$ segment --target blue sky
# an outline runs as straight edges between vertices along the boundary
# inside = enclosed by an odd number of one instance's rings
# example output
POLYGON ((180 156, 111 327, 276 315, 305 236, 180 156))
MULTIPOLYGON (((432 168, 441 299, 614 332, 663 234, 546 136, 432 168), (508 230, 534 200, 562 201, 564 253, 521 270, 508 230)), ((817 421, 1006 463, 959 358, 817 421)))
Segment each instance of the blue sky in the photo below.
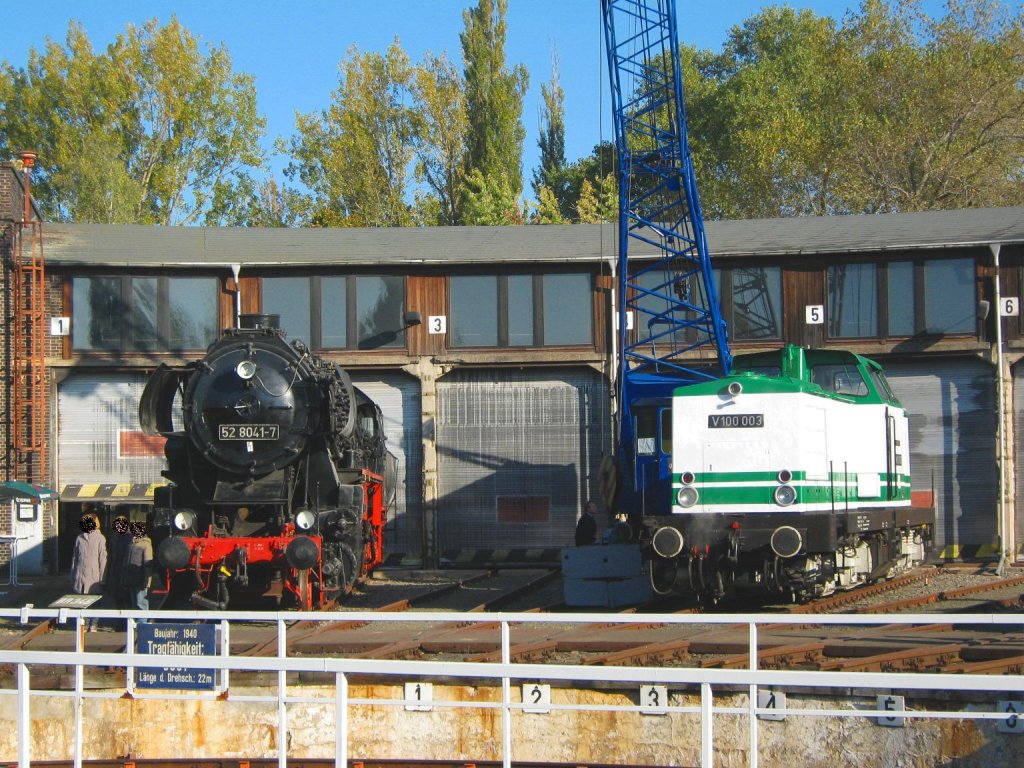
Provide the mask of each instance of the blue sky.
MULTIPOLYGON (((267 154, 275 137, 292 134, 295 113, 325 109, 338 82, 338 63, 352 44, 364 51, 383 51, 396 36, 413 61, 419 61, 425 51, 446 52, 458 63, 461 59, 459 35, 463 28, 462 11, 476 0, 159 0, 44 0, 27 6, 14 0, 1 0, 0 5, 0 58, 20 68, 26 64, 30 47, 41 51, 47 37, 63 42, 69 19, 80 20, 96 50, 104 49, 128 23, 140 24, 154 17, 166 22, 172 14, 205 42, 228 47, 235 69, 255 76, 260 110, 268 121, 267 154)), ((532 77, 523 116, 527 133, 523 173, 528 180, 538 160, 540 85, 551 78, 551 49, 557 49, 561 82, 565 91, 567 159, 571 161, 589 153, 598 141, 611 139, 606 65, 601 48, 602 33, 598 0, 509 0, 506 53, 509 64, 525 63, 532 77)), ((719 51, 730 29, 770 3, 747 0, 708 2, 677 0, 679 35, 687 43, 719 51)), ((788 5, 840 18, 860 0, 801 0, 788 5)), ((931 15, 942 15, 942 0, 925 0, 924 7, 931 15)), ((279 170, 285 163, 279 158, 272 166, 279 170)))

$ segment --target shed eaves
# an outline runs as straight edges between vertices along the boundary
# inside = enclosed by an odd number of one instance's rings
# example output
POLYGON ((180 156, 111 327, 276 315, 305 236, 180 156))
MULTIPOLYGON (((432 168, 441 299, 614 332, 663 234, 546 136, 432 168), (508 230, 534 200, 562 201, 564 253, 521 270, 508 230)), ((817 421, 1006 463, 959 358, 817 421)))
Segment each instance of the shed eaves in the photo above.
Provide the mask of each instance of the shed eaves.
MULTIPOLYGON (((83 224, 49 224, 44 227, 44 246, 47 262, 63 266, 166 267, 219 267, 235 264, 254 266, 311 266, 321 264, 379 265, 384 264, 465 265, 487 263, 569 263, 611 259, 617 251, 617 232, 613 224, 486 227, 275 229, 83 224)), ((713 257, 756 257, 965 247, 1024 243, 1024 207, 893 214, 787 218, 707 222, 707 239, 713 257)), ((632 243, 631 256, 640 258, 654 254, 632 243)))

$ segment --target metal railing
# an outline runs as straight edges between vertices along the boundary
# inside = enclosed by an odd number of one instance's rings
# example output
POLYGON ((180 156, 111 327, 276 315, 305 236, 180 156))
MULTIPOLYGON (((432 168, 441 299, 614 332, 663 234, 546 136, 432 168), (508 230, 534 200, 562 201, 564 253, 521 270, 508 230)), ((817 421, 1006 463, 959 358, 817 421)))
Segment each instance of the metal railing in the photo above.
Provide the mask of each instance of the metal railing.
MULTIPOLYGON (((25 623, 53 620, 76 627, 74 651, 0 650, 0 665, 12 665, 16 671, 14 689, 0 690, 0 695, 17 697, 18 768, 30 766, 30 702, 33 696, 70 697, 74 705, 74 765, 82 764, 82 706, 89 699, 134 697, 138 698, 206 700, 225 698, 231 671, 277 672, 276 694, 231 696, 229 700, 277 703, 278 763, 284 768, 287 756, 288 704, 313 701, 322 705, 325 699, 288 695, 286 676, 290 673, 325 673, 334 677, 335 764, 347 765, 349 707, 367 705, 389 705, 414 709, 423 702, 410 698, 396 699, 350 699, 348 677, 354 675, 425 680, 501 680, 501 702, 431 701, 431 707, 477 707, 501 709, 503 766, 512 767, 512 714, 530 710, 530 703, 512 700, 512 681, 651 686, 700 690, 700 706, 641 703, 631 706, 544 703, 547 710, 616 711, 649 714, 699 714, 701 723, 700 765, 711 768, 714 739, 713 719, 718 715, 746 715, 749 723, 749 766, 758 767, 758 720, 786 717, 894 718, 890 709, 807 709, 758 706, 758 690, 812 689, 821 692, 856 689, 890 693, 895 690, 920 693, 960 691, 1019 698, 1024 690, 1024 675, 761 670, 756 667, 759 625, 869 626, 874 625, 966 625, 1023 629, 1023 615, 977 615, 957 618, 942 614, 890 616, 872 615, 642 615, 493 613, 489 614, 340 612, 334 613, 283 613, 170 611, 146 614, 136 611, 37 609, 27 606, 21 609, 0 609, 0 618, 25 623), (634 624, 640 619, 646 624, 676 625, 747 626, 749 666, 743 669, 617 666, 511 662, 511 628, 542 624, 573 625, 634 624), (288 626, 302 619, 315 622, 484 623, 500 625, 501 662, 478 662, 287 656, 288 626), (156 618, 159 623, 184 622, 214 623, 221 629, 214 655, 152 655, 126 651, 135 647, 136 621, 156 618), (140 690, 132 670, 157 667, 218 670, 218 683, 213 691, 140 690), (276 624, 277 655, 273 657, 230 655, 231 626, 240 623, 276 624), (84 650, 84 620, 94 617, 126 623, 125 653, 93 652, 84 650), (33 690, 32 665, 65 665, 74 669, 73 690, 33 690), (84 667, 124 668, 125 689, 84 690, 84 667), (714 706, 714 691, 748 691, 746 707, 714 706)), ((1015 721, 1024 704, 1000 712, 994 697, 991 711, 906 710, 896 713, 900 718, 1015 721)))

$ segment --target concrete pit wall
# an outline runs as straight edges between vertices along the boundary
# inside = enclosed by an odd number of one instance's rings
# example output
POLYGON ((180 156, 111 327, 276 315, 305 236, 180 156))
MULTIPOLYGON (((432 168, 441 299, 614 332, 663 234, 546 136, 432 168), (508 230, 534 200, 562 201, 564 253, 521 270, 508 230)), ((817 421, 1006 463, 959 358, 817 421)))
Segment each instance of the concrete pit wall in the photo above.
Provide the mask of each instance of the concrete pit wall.
MULTIPOLYGON (((759 766, 794 768, 932 768, 937 765, 976 768, 1015 764, 1024 746, 1024 735, 998 733, 996 720, 907 719, 905 728, 881 728, 871 718, 789 717, 785 722, 759 722, 759 766)), ((214 701, 111 698, 86 700, 83 707, 83 759, 150 758, 272 758, 277 756, 277 703, 239 701, 240 696, 275 696, 275 689, 232 688, 228 700, 214 701)), ((648 716, 633 712, 553 710, 546 714, 512 713, 513 760, 593 764, 700 765, 701 730, 699 692, 672 692, 670 706, 697 708, 698 712, 648 716)), ((349 758, 372 759, 502 760, 501 709, 435 707, 429 712, 408 712, 402 705, 351 705, 349 712, 349 758)), ((287 695, 324 699, 323 704, 300 702, 287 704, 289 758, 333 759, 335 746, 334 687, 290 687, 287 695)), ((74 716, 72 699, 33 695, 31 702, 31 760, 65 760, 73 758, 74 716)), ((749 767, 749 725, 745 715, 723 714, 714 716, 715 768, 749 767)), ((630 693, 553 688, 551 703, 616 707, 638 705, 638 696, 630 693)), ((0 696, 0 761, 17 760, 16 697, 0 696)), ((501 687, 433 686, 433 700, 473 703, 501 701, 501 687)), ((788 694, 787 708, 815 710, 839 708, 875 710, 874 697, 832 699, 788 694)), ((349 686, 349 699, 403 699, 401 685, 349 686)), ((714 707, 748 707, 745 694, 715 695, 714 707)), ((963 711, 994 711, 992 705, 964 705, 963 711)), ((926 703, 907 699, 907 709, 929 709, 926 703)), ((953 711, 958 706, 944 703, 934 708, 953 711)), ((519 687, 513 687, 513 701, 519 701, 519 687)))

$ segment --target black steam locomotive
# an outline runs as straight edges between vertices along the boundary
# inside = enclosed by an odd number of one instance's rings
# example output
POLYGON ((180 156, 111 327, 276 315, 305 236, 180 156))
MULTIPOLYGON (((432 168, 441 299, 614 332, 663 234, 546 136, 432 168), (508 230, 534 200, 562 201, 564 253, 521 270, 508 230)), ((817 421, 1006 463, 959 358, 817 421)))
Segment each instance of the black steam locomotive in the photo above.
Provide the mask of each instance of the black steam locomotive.
POLYGON ((159 488, 154 500, 155 558, 166 571, 168 589, 172 597, 185 597, 198 608, 225 609, 231 594, 244 593, 273 599, 275 603, 310 610, 344 593, 383 559, 382 532, 395 492, 396 460, 386 449, 380 408, 353 385, 344 369, 311 353, 301 341, 286 342, 275 315, 242 315, 239 329, 228 329, 201 360, 184 367, 159 366, 147 383, 140 404, 140 422, 145 433, 164 436, 169 485, 159 488))

